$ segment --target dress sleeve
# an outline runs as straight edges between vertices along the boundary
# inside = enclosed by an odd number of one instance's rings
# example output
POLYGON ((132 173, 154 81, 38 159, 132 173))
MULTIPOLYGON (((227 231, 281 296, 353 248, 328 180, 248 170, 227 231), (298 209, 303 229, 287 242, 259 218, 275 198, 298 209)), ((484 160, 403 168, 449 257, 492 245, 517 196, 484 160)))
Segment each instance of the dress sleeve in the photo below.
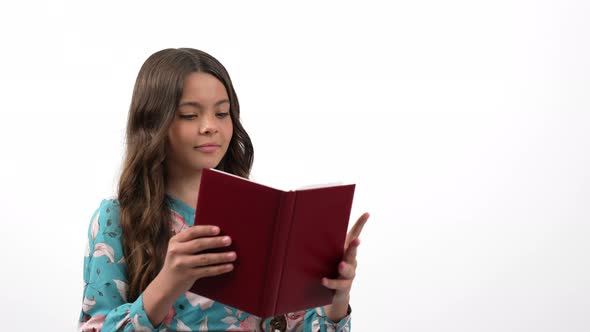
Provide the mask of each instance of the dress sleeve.
POLYGON ((307 310, 304 317, 303 324, 303 331, 308 332, 349 332, 351 329, 351 313, 350 306, 346 316, 342 318, 339 322, 335 322, 328 318, 322 306, 318 308, 307 310))
POLYGON ((264 331, 273 331, 277 330, 282 331, 297 332, 301 331, 306 332, 349 332, 351 329, 351 325, 350 306, 347 315, 338 322, 334 322, 328 318, 322 306, 321 307, 311 309, 287 314, 270 319, 265 320, 264 325, 264 331))
POLYGON ((103 200, 100 206, 92 216, 88 232, 88 242, 84 259, 84 269, 83 274, 84 284, 82 308, 78 326, 79 332, 94 331, 158 331, 151 324, 143 307, 142 295, 138 297, 134 302, 128 303, 126 298, 128 282, 126 267, 123 254, 119 218, 119 208, 117 200, 103 200))

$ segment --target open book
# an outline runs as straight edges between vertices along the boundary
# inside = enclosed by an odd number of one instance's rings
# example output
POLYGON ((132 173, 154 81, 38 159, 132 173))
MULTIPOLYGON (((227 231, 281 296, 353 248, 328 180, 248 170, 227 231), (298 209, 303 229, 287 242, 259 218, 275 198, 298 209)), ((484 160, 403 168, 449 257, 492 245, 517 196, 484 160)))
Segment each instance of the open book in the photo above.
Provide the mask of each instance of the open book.
POLYGON ((213 169, 203 169, 195 217, 195 225, 219 225, 222 235, 230 235, 233 245, 216 251, 235 251, 237 255, 233 271, 219 276, 199 279, 191 288, 192 292, 263 318, 313 308, 331 303, 334 292, 321 284, 322 277, 334 278, 338 276, 338 265, 341 260, 353 200, 355 185, 333 185, 288 191, 280 190, 213 169))

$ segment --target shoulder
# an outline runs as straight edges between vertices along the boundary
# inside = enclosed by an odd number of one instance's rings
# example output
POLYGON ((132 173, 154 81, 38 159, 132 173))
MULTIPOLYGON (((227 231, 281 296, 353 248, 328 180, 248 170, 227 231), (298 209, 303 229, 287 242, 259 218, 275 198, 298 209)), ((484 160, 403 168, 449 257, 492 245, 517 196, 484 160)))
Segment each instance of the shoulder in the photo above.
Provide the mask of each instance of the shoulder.
POLYGON ((99 236, 107 236, 114 237, 120 233, 120 208, 118 200, 113 198, 103 199, 92 215, 89 226, 88 235, 93 241, 99 236))
POLYGON ((118 200, 113 198, 103 199, 98 207, 94 212, 92 216, 91 221, 90 227, 101 225, 110 226, 114 222, 118 224, 119 222, 119 218, 120 208, 118 200))
POLYGON ((109 263, 117 262, 122 256, 121 230, 119 217, 120 209, 118 200, 114 199, 103 199, 98 207, 93 214, 90 223, 88 230, 89 254, 95 257, 104 256, 107 258, 109 263))
POLYGON ((99 206, 97 210, 97 212, 107 213, 111 213, 113 211, 117 213, 119 212, 120 208, 119 201, 115 198, 106 198, 101 201, 99 206))

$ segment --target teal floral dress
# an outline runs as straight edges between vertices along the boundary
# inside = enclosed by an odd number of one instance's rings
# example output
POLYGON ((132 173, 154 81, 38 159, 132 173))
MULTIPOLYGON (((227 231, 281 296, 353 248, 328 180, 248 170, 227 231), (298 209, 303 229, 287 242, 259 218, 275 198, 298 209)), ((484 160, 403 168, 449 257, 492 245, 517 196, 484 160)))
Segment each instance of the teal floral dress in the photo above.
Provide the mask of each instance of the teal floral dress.
MULTIPOLYGON (((336 324, 328 318, 321 307, 288 314, 273 321, 269 318, 265 320, 234 308, 189 292, 178 298, 161 324, 157 328, 151 324, 144 310, 141 294, 134 302, 128 302, 127 297, 128 280, 125 259, 123 254, 118 200, 108 199, 101 202, 100 206, 92 216, 88 232, 88 245, 85 252, 83 273, 84 285, 82 308, 79 320, 79 331, 246 331, 332 331, 339 332, 350 331, 350 314, 336 324)), ((167 202, 173 217, 170 225, 173 235, 183 231, 193 226, 195 211, 192 207, 172 196, 167 196, 167 202)))

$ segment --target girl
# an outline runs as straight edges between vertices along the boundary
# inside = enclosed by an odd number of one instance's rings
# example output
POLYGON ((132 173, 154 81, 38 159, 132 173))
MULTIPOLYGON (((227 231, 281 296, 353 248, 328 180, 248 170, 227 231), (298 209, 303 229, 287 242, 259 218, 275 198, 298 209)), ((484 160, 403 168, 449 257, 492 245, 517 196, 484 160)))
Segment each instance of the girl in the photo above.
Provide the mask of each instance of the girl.
POLYGON ((84 289, 82 310, 79 322, 79 331, 217 331, 234 330, 251 331, 300 330, 307 331, 350 331, 349 291, 355 274, 358 237, 369 214, 362 215, 347 236, 344 258, 339 267, 339 279, 322 279, 324 286, 336 290, 332 304, 320 308, 262 319, 187 291, 198 278, 213 278, 218 275, 231 272, 237 252, 201 253, 206 249, 227 247, 231 242, 231 238, 219 236, 220 228, 212 226, 193 226, 202 168, 216 168, 248 179, 253 161, 253 147, 249 136, 240 123, 238 100, 227 71, 217 60, 208 54, 194 49, 165 49, 150 56, 140 70, 135 85, 128 119, 126 136, 127 150, 119 183, 117 199, 103 200, 91 219, 88 235, 88 246, 84 261, 84 289))

